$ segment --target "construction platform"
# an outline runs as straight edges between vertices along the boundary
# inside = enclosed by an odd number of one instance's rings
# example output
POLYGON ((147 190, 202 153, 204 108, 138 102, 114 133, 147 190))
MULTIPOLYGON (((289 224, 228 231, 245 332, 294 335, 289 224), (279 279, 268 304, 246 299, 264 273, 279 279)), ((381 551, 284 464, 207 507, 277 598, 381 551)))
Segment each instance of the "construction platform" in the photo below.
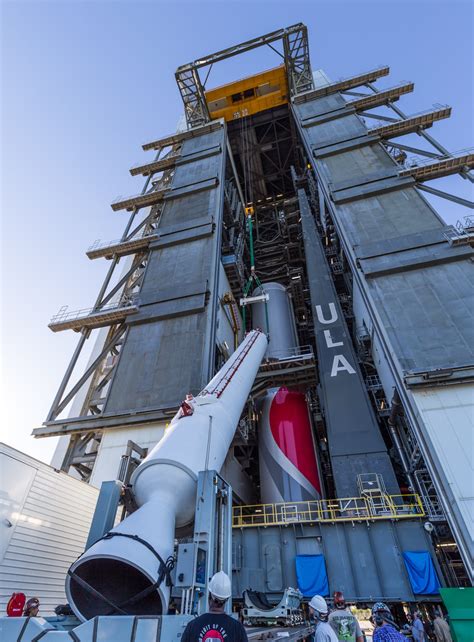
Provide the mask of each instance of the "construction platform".
POLYGON ((158 239, 158 234, 148 234, 136 238, 121 240, 119 239, 111 241, 105 242, 96 241, 93 245, 89 247, 86 253, 89 259, 104 258, 111 259, 115 256, 119 257, 134 254, 141 250, 147 249, 151 242, 158 239))
POLYGON ((300 346, 284 352, 279 359, 277 355, 263 361, 256 377, 254 385, 252 389, 252 395, 256 396, 268 389, 273 387, 288 386, 294 388, 311 386, 316 384, 316 361, 312 346, 300 346))
POLYGON ((139 309, 138 305, 133 302, 129 304, 111 304, 98 309, 90 308, 67 312, 67 306, 63 307, 51 320, 48 326, 53 332, 57 332, 71 329, 78 332, 85 328, 92 329, 108 326, 122 322, 130 315, 137 313, 139 309))

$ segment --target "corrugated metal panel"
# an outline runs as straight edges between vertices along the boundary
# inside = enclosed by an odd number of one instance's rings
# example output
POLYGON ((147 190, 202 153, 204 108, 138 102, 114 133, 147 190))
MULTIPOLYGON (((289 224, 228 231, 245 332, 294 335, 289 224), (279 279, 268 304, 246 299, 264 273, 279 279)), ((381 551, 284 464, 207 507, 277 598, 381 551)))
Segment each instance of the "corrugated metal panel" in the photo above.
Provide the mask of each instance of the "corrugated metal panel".
POLYGON ((4 612, 10 595, 15 591, 23 591, 28 597, 37 596, 41 601, 40 615, 53 615, 55 606, 66 601, 64 586, 67 569, 84 549, 98 494, 98 490, 2 444, 0 448, 0 458, 19 479, 28 475, 33 477, 31 485, 23 494, 22 501, 11 502, 7 479, 2 481, 2 490, 6 500, 2 504, 2 512, 12 523, 13 533, 3 532, 7 527, 2 524, 2 537, 10 534, 10 539, 0 565, 0 611, 4 612))
POLYGON ((431 457, 438 463, 437 470, 442 472, 443 479, 439 480, 445 491, 445 499, 448 503, 444 510, 457 513, 464 525, 470 539, 468 543, 471 552, 474 548, 474 471, 473 467, 474 455, 474 385, 470 384, 428 388, 411 392, 423 420, 431 457))

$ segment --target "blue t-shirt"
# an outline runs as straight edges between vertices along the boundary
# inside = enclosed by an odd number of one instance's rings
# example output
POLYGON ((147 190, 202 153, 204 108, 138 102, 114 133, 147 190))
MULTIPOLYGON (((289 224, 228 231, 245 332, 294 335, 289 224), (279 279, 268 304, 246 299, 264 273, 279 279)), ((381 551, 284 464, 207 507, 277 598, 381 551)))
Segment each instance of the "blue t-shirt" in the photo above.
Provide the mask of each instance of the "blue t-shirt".
POLYGON ((388 624, 384 624, 383 626, 377 627, 373 633, 372 638, 373 642, 406 642, 407 640, 405 636, 397 631, 394 627, 388 624))
POLYGON ((413 622, 412 627, 412 631, 413 639, 417 642, 423 642, 423 641, 425 637, 423 624, 419 618, 415 618, 413 622))

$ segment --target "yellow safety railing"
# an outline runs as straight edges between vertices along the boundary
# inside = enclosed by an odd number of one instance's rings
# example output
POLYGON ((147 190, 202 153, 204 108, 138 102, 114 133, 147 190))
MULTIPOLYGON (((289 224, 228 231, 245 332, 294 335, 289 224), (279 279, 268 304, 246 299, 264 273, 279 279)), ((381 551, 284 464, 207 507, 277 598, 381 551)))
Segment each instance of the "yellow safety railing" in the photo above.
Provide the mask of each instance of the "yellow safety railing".
POLYGON ((323 523, 357 521, 366 521, 423 517, 425 513, 421 498, 416 494, 408 494, 392 495, 385 494, 375 496, 329 499, 271 504, 233 506, 233 528, 260 526, 287 525, 293 523, 323 523))

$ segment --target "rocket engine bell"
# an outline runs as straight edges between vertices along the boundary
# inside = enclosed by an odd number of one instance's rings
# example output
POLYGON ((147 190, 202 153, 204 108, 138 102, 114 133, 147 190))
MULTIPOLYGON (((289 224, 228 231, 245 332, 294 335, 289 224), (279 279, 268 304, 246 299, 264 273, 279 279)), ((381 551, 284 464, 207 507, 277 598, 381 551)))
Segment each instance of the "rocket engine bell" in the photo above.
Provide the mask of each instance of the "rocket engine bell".
MULTIPOLYGON (((268 389, 262 404, 258 433, 261 498, 262 503, 276 503, 319 499, 321 495, 321 486, 315 447, 305 395, 301 392, 284 387, 268 389)), ((298 344, 294 314, 291 301, 285 288, 280 283, 265 283, 252 294, 257 295, 263 291, 270 296, 266 304, 259 302, 252 305, 253 326, 266 329, 269 335, 269 342, 266 354, 267 359, 283 359, 293 357, 298 344)))

